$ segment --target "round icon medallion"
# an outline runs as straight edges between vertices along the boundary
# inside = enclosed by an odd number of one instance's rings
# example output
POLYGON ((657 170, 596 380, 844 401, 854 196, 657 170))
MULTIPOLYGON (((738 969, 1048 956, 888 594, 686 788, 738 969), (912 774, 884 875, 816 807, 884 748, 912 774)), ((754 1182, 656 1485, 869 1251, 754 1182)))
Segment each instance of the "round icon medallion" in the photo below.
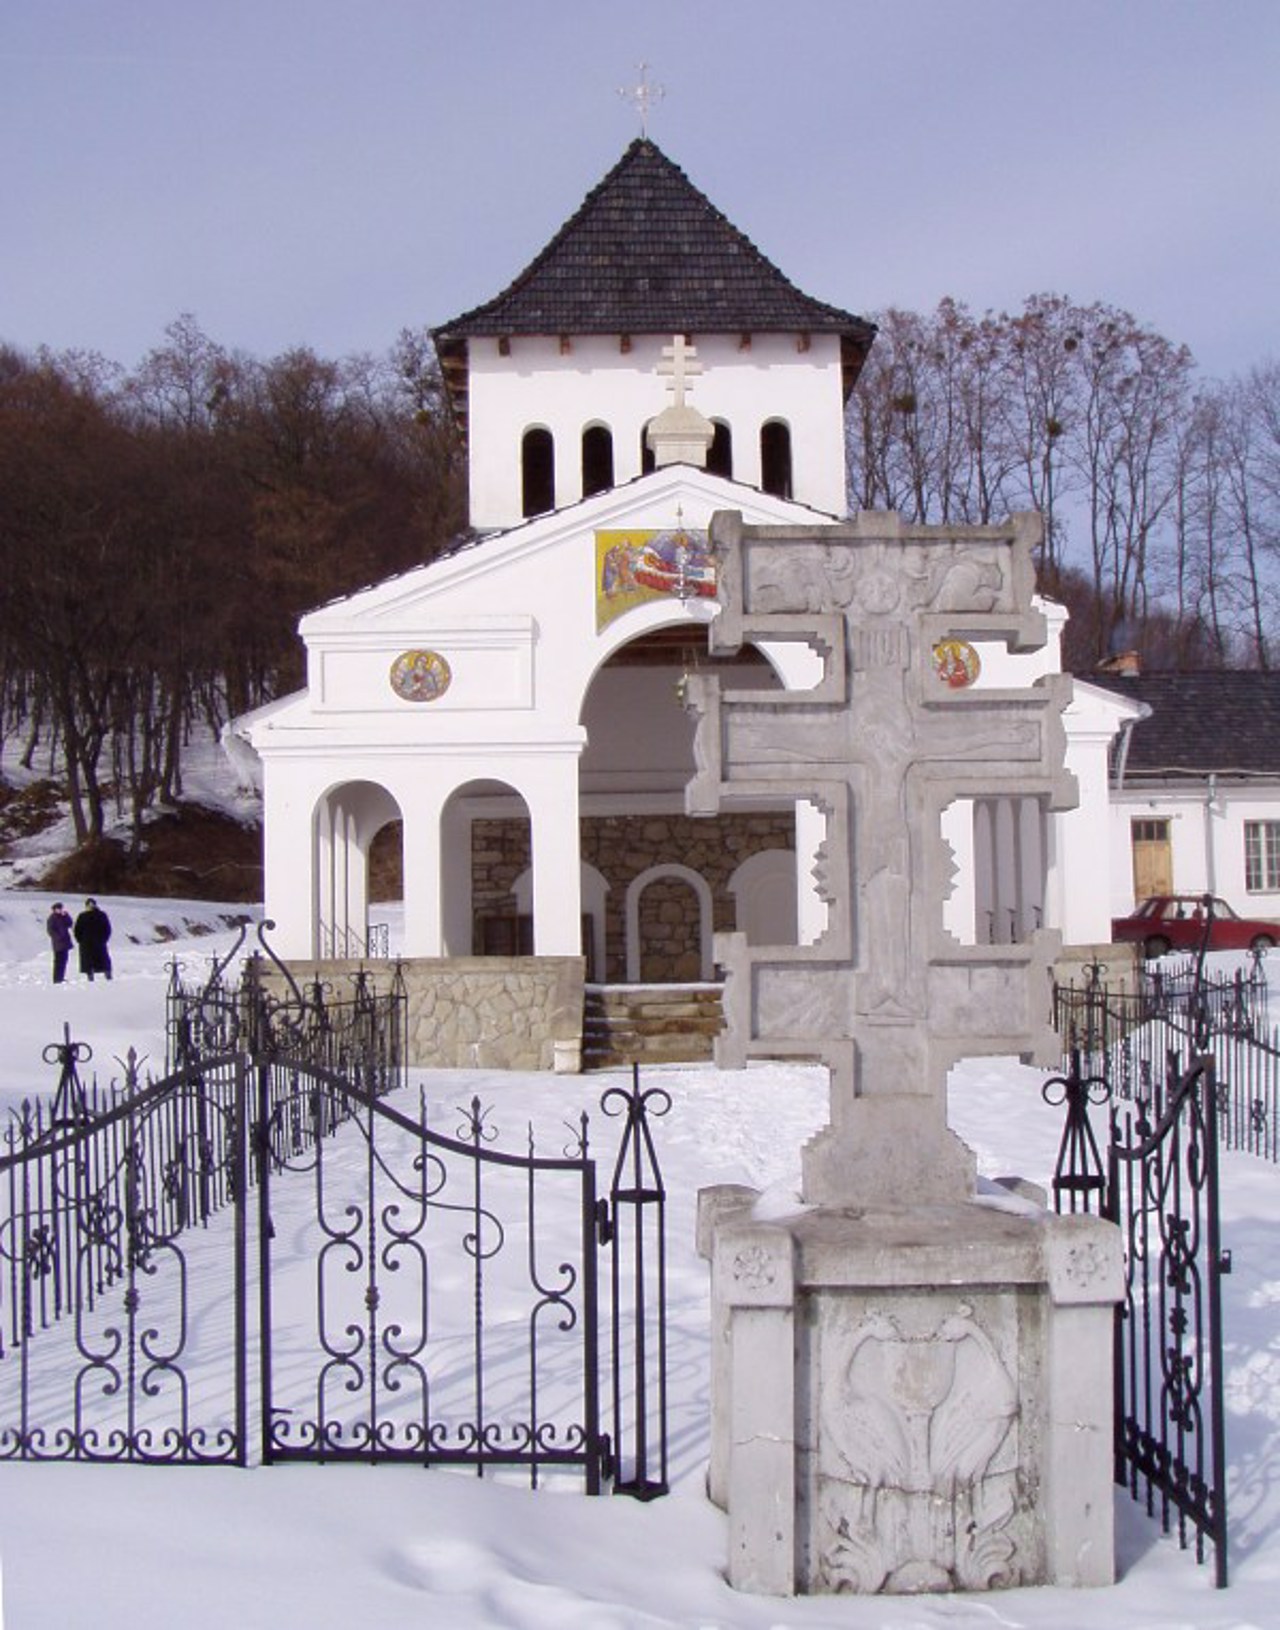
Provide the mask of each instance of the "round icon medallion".
POLYGON ((951 638, 934 644, 932 651, 933 665, 937 677, 950 688, 966 688, 975 682, 981 672, 981 663, 978 653, 970 643, 961 639, 951 638))
POLYGON ((432 650, 416 649, 404 652, 395 659, 390 668, 390 685, 396 695, 409 702, 431 702, 443 695, 451 683, 451 670, 446 658, 432 650))

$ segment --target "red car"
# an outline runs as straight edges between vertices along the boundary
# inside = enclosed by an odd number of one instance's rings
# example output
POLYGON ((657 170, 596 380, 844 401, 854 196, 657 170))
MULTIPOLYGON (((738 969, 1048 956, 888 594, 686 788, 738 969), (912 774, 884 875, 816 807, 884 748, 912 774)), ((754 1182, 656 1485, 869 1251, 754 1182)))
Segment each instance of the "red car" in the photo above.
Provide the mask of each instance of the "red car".
POLYGON ((1223 899, 1206 895, 1164 895, 1147 898, 1130 916, 1112 920, 1112 940, 1119 943, 1142 943, 1145 956, 1158 957, 1171 951, 1192 952, 1199 950, 1207 916, 1211 916, 1208 949, 1215 951, 1232 950, 1266 950, 1280 943, 1280 922, 1240 917, 1223 899))

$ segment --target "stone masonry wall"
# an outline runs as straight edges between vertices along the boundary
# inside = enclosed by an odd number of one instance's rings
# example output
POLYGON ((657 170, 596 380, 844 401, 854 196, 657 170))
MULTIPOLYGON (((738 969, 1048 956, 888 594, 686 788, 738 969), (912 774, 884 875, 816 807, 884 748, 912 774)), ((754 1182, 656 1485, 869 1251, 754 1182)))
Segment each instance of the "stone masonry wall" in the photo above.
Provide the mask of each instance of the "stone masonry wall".
MULTIPOLYGON (((408 994, 408 1063, 416 1067, 478 1068, 575 1071, 580 1068, 585 966, 583 958, 522 957, 488 958, 412 958, 399 962, 408 994)), ((361 967, 371 975, 372 988, 380 994, 388 989, 397 964, 390 961, 290 962, 290 971, 301 986, 321 976, 340 997, 347 994, 346 980, 361 967)))
MULTIPOLYGON (((678 863, 703 876, 712 891, 714 932, 737 927, 728 881, 738 866, 756 852, 794 848, 794 817, 790 814, 725 814, 710 820, 681 814, 587 817, 582 820, 581 857, 599 870, 611 886, 606 901, 606 982, 621 982, 626 978, 625 905, 627 888, 635 878, 655 865, 678 863)), ((641 901, 642 977, 651 982, 683 981, 698 978, 698 902, 691 887, 676 880, 660 879, 646 889, 641 901)), ((475 917, 510 915, 515 909, 511 886, 530 863, 529 822, 524 819, 475 821, 472 829, 473 903, 475 917)))

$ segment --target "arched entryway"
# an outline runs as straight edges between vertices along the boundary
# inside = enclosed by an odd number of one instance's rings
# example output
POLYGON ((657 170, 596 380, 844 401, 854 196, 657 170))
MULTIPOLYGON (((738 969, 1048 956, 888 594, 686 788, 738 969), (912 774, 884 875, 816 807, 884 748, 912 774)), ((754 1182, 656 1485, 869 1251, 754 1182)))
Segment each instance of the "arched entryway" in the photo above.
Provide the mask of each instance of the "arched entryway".
MULTIPOLYGON (((604 984, 713 980, 713 934, 743 927, 731 878, 745 860, 764 850, 785 856, 764 864, 786 872, 794 915, 796 824, 794 803, 765 797, 706 818, 685 813, 685 789, 694 773, 694 719, 684 706, 687 679, 709 664, 706 623, 677 612, 680 620, 649 627, 614 650, 593 675, 580 716, 588 740, 579 762, 580 851, 583 862, 603 879, 603 958, 598 958, 593 979, 604 984)), ((769 660, 749 646, 735 657, 715 662, 723 683, 731 689, 779 689, 782 683, 769 660)))
POLYGON ((513 956, 533 954, 535 937, 531 898, 527 892, 522 906, 516 884, 532 867, 531 823, 528 806, 518 790, 497 780, 473 780, 454 789, 441 813, 441 917, 446 955, 513 956))
POLYGON ((770 849, 753 853, 734 870, 728 886, 735 903, 736 926, 751 945, 793 945, 797 943, 797 895, 796 856, 792 850, 770 849))
POLYGON ((334 786, 318 802, 313 819, 313 840, 315 848, 315 942, 312 953, 323 958, 365 957, 382 949, 373 943, 370 920, 371 879, 370 854, 379 831, 400 822, 401 812, 395 798, 385 787, 370 781, 353 781, 334 786))
POLYGON ((678 863, 655 866, 637 876, 627 890, 626 909, 627 983, 690 983, 710 980, 715 972, 712 959, 712 893, 707 881, 698 873, 678 863))

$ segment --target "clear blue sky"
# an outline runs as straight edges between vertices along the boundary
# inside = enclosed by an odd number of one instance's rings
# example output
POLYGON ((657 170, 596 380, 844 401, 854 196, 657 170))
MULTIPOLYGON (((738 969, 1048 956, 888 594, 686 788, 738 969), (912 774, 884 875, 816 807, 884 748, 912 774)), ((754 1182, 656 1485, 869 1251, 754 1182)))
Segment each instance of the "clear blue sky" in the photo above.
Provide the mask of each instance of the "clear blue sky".
POLYGON ((1010 307, 1044 289, 1121 305, 1192 351, 1206 373, 1225 377, 1280 351, 1280 2, 1270 0, 574 0, 0 0, 0 341, 88 348, 132 366, 185 310, 220 342, 264 357, 301 343, 329 356, 386 348, 403 326, 437 324, 499 291, 542 246, 638 132, 636 114, 617 93, 645 58, 666 94, 650 116, 650 135, 805 292, 862 313, 893 303, 925 311, 948 293, 979 309, 1010 307))

